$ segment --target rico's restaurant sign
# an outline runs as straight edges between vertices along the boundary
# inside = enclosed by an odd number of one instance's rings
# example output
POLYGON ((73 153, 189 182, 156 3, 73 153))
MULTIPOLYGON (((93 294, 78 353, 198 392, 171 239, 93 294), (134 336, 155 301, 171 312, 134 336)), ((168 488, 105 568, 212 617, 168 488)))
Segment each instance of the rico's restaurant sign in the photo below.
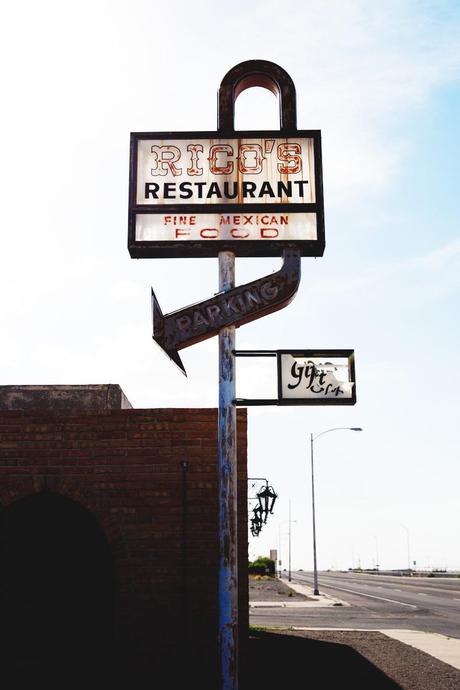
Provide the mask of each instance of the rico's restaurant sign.
POLYGON ((131 138, 129 227, 129 251, 134 258, 148 257, 215 256, 218 251, 228 249, 240 256, 279 256, 283 246, 297 246, 303 256, 321 256, 324 251, 324 228, 320 131, 294 130, 290 132, 270 131, 232 132, 226 136, 223 132, 173 133, 132 133, 131 138))

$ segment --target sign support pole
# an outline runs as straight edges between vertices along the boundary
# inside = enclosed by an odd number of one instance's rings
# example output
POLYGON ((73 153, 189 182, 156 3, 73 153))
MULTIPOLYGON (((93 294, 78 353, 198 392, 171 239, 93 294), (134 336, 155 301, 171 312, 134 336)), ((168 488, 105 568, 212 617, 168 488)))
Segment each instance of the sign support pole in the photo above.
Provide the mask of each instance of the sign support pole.
MULTIPOLYGON (((235 380, 235 326, 228 326, 219 331, 219 401, 218 424, 218 465, 219 556, 219 658, 222 690, 238 690, 238 605, 237 510, 237 456, 236 433, 236 408, 234 403, 236 391, 235 380)), ((235 287, 235 256, 233 252, 224 251, 219 253, 219 290, 225 292, 235 287)))

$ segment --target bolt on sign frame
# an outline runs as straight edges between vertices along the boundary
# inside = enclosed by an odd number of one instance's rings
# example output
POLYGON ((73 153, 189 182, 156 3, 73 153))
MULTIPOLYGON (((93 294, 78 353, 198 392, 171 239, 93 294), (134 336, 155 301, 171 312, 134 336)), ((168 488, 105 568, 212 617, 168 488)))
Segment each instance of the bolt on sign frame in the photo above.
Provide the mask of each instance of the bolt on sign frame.
POLYGON ((235 396, 235 327, 287 305, 296 292, 300 279, 300 256, 323 256, 325 246, 321 148, 321 136, 319 130, 297 130, 295 85, 287 72, 276 64, 261 60, 249 60, 234 67, 223 78, 218 93, 218 127, 216 132, 187 132, 133 133, 131 137, 128 248, 132 258, 219 257, 219 295, 178 314, 163 315, 153 294, 154 338, 184 372, 177 350, 219 333, 219 458, 219 651, 221 690, 238 690, 237 515, 236 413, 235 396), (255 86, 267 88, 280 99, 280 130, 234 131, 235 100, 242 91, 255 86), (281 256, 284 266, 267 284, 268 277, 235 289, 235 256, 281 256))

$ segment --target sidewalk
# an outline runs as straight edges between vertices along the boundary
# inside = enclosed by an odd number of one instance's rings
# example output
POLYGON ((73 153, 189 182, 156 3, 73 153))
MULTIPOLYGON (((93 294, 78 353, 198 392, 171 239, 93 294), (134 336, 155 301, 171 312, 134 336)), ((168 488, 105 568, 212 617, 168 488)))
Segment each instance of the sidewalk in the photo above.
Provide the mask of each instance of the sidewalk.
POLYGON ((429 633, 420 631, 408 630, 381 630, 382 633, 405 644, 425 652, 438 659, 460 670, 460 639, 447 637, 436 633, 429 633))
POLYGON ((349 606, 349 604, 343 600, 335 598, 326 594, 314 595, 311 587, 285 580, 280 580, 283 584, 302 596, 307 597, 308 600, 284 601, 272 599, 264 601, 249 601, 249 608, 281 608, 285 607, 290 608, 314 608, 338 606, 349 606))

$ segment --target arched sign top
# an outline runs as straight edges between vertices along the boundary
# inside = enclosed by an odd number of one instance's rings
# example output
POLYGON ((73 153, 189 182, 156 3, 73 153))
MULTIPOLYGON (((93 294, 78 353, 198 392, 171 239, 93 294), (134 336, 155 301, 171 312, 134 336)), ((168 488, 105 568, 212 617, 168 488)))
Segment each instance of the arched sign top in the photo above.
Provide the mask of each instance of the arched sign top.
POLYGON ((218 93, 218 131, 234 131, 235 100, 244 90, 254 87, 266 88, 279 98, 280 112, 280 130, 296 130, 296 93, 294 83, 289 74, 277 64, 263 60, 248 60, 233 67, 224 77, 220 85, 218 93))
POLYGON ((261 60, 248 60, 233 67, 223 78, 218 91, 218 115, 216 131, 180 132, 140 132, 131 134, 128 247, 133 258, 180 257, 210 257, 227 250, 238 256, 279 256, 284 249, 299 249, 302 256, 322 256, 325 248, 321 150, 321 134, 319 130, 299 130, 296 126, 296 93, 293 81, 284 69, 272 62, 261 60), (280 109, 280 129, 234 131, 235 100, 241 92, 255 86, 266 88, 278 97, 280 109))

